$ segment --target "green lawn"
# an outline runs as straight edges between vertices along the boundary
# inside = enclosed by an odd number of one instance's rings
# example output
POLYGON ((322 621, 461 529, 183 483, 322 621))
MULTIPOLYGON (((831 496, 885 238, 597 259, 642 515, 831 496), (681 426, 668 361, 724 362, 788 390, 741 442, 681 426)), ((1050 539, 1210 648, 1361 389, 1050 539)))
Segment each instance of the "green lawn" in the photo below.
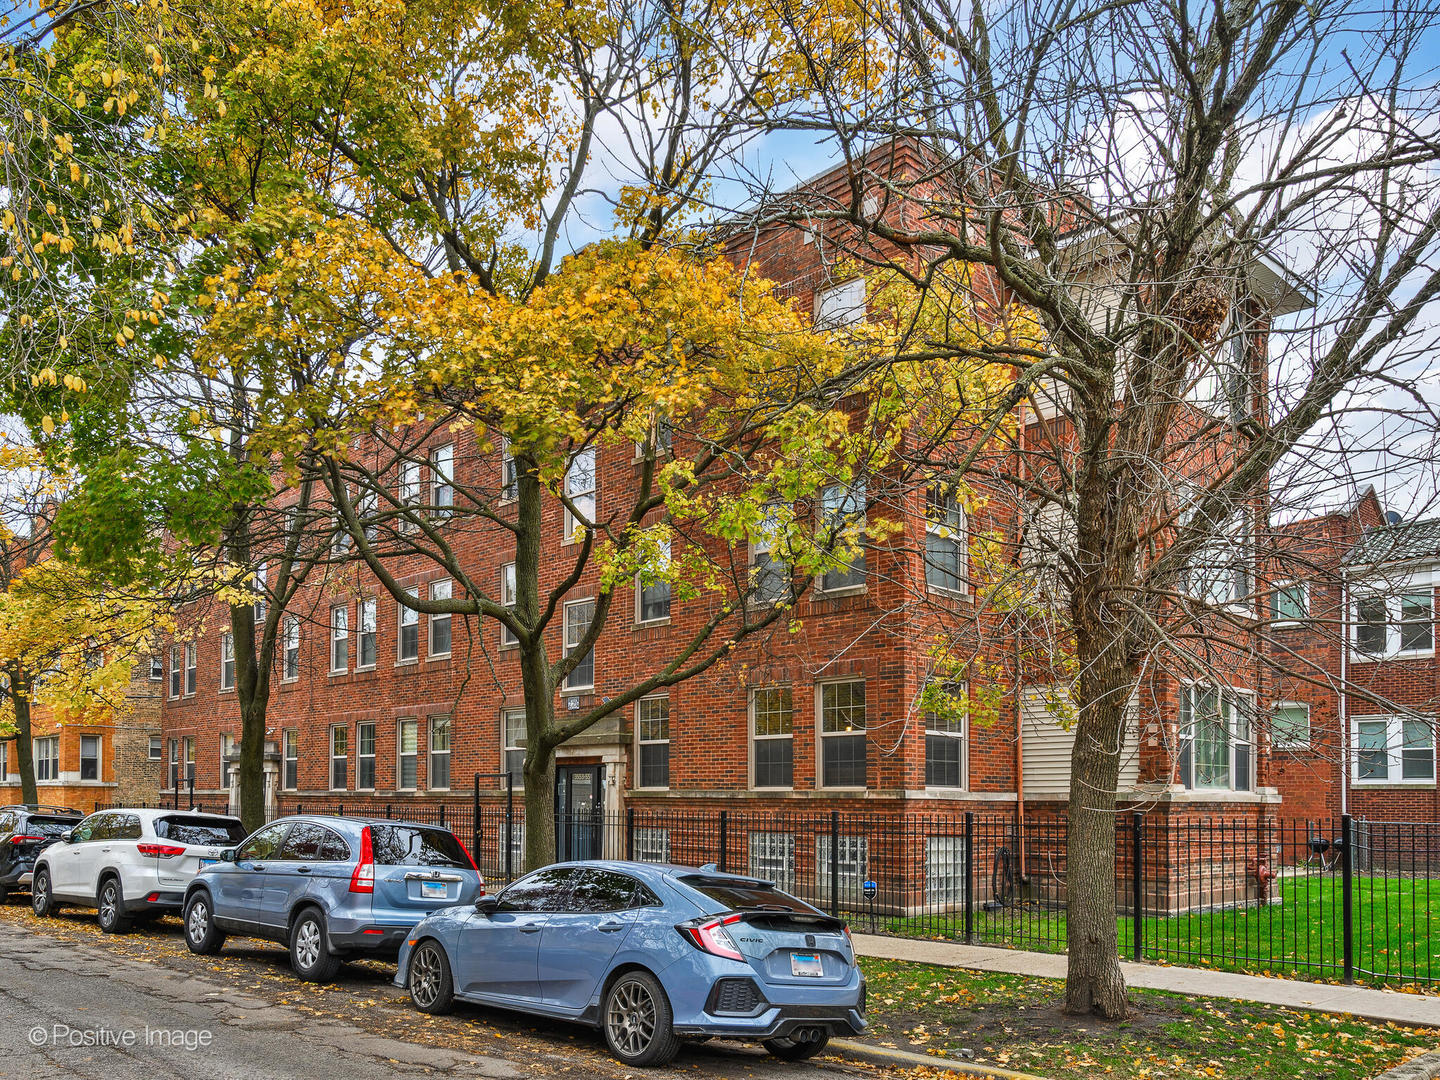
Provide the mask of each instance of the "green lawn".
POLYGON ((1091 1080, 1098 1075, 1124 1080, 1171 1080, 1214 1076, 1223 1080, 1364 1080, 1437 1045, 1440 1033, 1240 1002, 1131 990, 1132 1018, 1119 1023, 1064 1016, 1059 1010, 1063 987, 1059 981, 973 972, 893 961, 861 960, 869 985, 870 1040, 886 1045, 1043 1075, 1054 1080, 1091 1080))
MULTIPOLYGON (((1336 980, 1342 976, 1341 889, 1337 874, 1282 879, 1278 884, 1279 903, 1167 917, 1146 916, 1142 921, 1144 958, 1178 964, 1336 980)), ((1440 881, 1361 876, 1355 877, 1354 908, 1356 980, 1361 982, 1393 984, 1440 979, 1440 881)), ((1066 933, 1064 912, 1022 904, 991 912, 977 908, 974 913, 974 942, 1063 953, 1066 933)), ((907 936, 964 939, 964 914, 956 912, 900 919, 854 914, 851 925, 856 929, 907 936)), ((1132 956, 1134 927, 1131 916, 1116 918, 1122 954, 1132 956)))

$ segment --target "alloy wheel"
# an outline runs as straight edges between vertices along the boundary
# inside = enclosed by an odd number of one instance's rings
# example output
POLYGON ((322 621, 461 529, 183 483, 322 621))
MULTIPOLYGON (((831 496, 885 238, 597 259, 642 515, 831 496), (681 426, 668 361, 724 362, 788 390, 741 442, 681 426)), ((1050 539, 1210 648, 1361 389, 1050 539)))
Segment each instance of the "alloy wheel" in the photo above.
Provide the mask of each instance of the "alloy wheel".
POLYGON ((301 967, 307 970, 314 968, 319 959, 321 946, 319 926, 313 918, 306 918, 301 922, 296 935, 296 959, 301 967))
POLYGON ((117 915, 118 903, 118 891, 113 881, 107 883, 101 892, 99 915, 99 920, 104 927, 113 924, 117 915))
POLYGON ((606 1022, 613 1044, 626 1056, 638 1056, 646 1050, 654 1036, 656 1019, 655 1003, 647 988, 637 981, 627 980, 616 988, 607 1011, 606 1022))
POLYGON ((197 899, 192 902, 186 924, 187 932, 191 941, 197 945, 203 942, 208 930, 208 910, 203 899, 197 899))
POLYGON ((439 994, 441 973, 439 956, 433 946, 426 945, 421 947, 416 953, 412 962, 411 977, 411 992, 416 1004, 422 1008, 427 1008, 434 1004, 439 994))

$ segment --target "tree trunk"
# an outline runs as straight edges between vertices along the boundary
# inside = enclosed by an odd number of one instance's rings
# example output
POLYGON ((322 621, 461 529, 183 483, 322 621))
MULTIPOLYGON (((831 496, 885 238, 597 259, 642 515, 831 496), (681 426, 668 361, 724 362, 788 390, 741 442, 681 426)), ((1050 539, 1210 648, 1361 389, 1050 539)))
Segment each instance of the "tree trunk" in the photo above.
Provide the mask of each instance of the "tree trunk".
POLYGON ((16 734, 16 761, 21 783, 21 802, 28 804, 39 803, 34 768, 32 727, 28 684, 13 666, 10 673, 10 693, 15 718, 16 734))
POLYGON ((236 668, 236 689, 242 723, 238 777, 241 820, 247 830, 253 831, 265 824, 264 751, 267 729, 269 679, 256 655, 254 606, 248 604, 231 607, 231 623, 236 668))
POLYGON ((527 752, 524 771, 525 780, 524 865, 522 869, 527 871, 549 864, 555 860, 556 846, 555 789, 556 770, 554 749, 538 743, 533 749, 527 752))

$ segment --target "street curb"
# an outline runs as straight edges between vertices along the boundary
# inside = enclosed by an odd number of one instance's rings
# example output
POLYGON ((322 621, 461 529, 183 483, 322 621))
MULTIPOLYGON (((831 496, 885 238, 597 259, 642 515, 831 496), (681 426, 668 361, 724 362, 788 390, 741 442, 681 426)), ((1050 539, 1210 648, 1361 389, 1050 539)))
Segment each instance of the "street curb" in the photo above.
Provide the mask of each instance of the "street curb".
MULTIPOLYGON (((882 1047, 856 1041, 831 1039, 827 1049, 847 1057, 876 1064, 913 1068, 923 1067, 996 1080, 1046 1080, 1046 1078, 996 1067, 989 1067, 975 1063, 882 1047)), ((1426 1080, 1417 1075, 1404 1077, 1403 1080, 1426 1080)))
POLYGON ((1402 1064, 1379 1075, 1375 1080, 1433 1080, 1440 1075, 1440 1052, 1429 1052, 1402 1064))

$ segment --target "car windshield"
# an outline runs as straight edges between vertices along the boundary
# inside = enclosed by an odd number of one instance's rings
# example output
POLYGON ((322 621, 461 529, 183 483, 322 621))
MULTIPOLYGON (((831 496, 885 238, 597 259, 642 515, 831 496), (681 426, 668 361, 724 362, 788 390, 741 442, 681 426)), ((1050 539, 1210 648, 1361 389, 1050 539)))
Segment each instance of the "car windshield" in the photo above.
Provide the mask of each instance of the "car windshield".
POLYGON ((81 819, 77 818, 63 818, 32 816, 24 824, 25 834, 49 837, 58 837, 65 831, 73 829, 81 819))
POLYGON ((370 825, 373 857, 376 865, 395 866, 423 866, 471 868, 471 862, 457 838, 447 830, 432 828, 392 825, 370 825))
POLYGON ((688 875, 678 878, 680 882, 717 903, 724 910, 764 910, 789 911, 814 914, 816 910, 806 903, 763 882, 729 878, 688 875))
POLYGON ((239 844, 248 835, 239 819, 175 815, 157 818, 154 824, 155 835, 159 838, 172 840, 181 844, 212 845, 226 846, 239 844))

